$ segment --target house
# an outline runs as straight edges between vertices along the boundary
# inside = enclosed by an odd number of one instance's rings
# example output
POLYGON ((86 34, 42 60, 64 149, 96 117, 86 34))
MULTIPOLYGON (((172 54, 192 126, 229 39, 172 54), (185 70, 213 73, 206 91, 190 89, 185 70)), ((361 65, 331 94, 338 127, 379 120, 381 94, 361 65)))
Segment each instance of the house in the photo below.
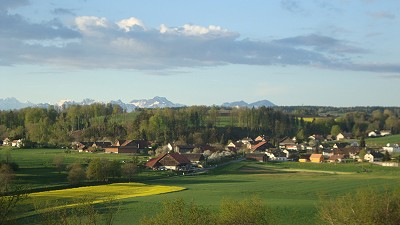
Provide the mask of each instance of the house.
POLYGON ((375 162, 382 161, 384 156, 383 154, 377 151, 369 151, 364 157, 364 161, 371 162, 375 162))
POLYGON ((316 163, 320 163, 323 162, 324 158, 322 154, 311 154, 310 158, 310 162, 316 163))
POLYGON ((238 141, 236 142, 232 143, 234 142, 232 142, 228 144, 228 147, 233 147, 237 149, 237 150, 242 149, 251 149, 252 144, 249 142, 243 143, 242 141, 238 141))
POLYGON ((362 149, 363 148, 357 147, 351 147, 347 146, 349 147, 333 149, 333 153, 334 155, 338 154, 342 154, 346 156, 345 157, 349 158, 354 159, 358 158, 358 155, 362 149))
POLYGON ((308 137, 309 140, 322 141, 324 140, 323 136, 318 134, 315 134, 308 137))
POLYGON ((279 148, 282 149, 286 149, 288 145, 289 146, 292 146, 296 144, 295 141, 292 141, 294 140, 288 137, 287 137, 283 139, 279 142, 279 148))
POLYGON ((196 163, 197 164, 201 162, 205 161, 205 158, 203 154, 201 153, 187 153, 185 154, 181 154, 184 156, 192 163, 196 163))
POLYGON ((175 145, 174 150, 174 152, 183 154, 186 153, 192 153, 195 147, 194 145, 175 145))
POLYGON ((371 131, 368 133, 368 137, 380 137, 381 135, 380 131, 376 130, 375 131, 371 131))
POLYGON ((299 162, 309 162, 310 160, 310 154, 303 154, 305 155, 300 155, 299 160, 299 162))
POLYGON ((389 130, 382 130, 380 131, 381 135, 382 136, 386 136, 391 135, 391 131, 389 130))
POLYGON ((345 158, 346 157, 342 154, 335 154, 337 155, 333 155, 329 157, 328 162, 334 163, 338 163, 342 162, 345 158))
POLYGON ((265 135, 261 135, 257 137, 253 140, 256 142, 264 141, 268 141, 267 137, 265 135))
POLYGON ((254 160, 260 162, 267 162, 268 160, 268 156, 266 154, 262 153, 249 153, 247 154, 246 155, 246 159, 250 160, 254 160))
POLYGON ((242 142, 244 144, 251 144, 253 141, 254 140, 248 137, 245 138, 239 141, 242 142))
POLYGON ((286 150, 281 151, 285 154, 288 161, 298 161, 299 157, 298 151, 296 150, 284 149, 286 150))
POLYGON ((190 168, 191 163, 190 160, 183 155, 178 153, 164 153, 157 157, 149 160, 146 164, 145 166, 154 170, 158 169, 163 168, 176 171, 188 171, 190 168))
POLYGON ((150 148, 150 142, 143 140, 117 140, 112 146, 104 147, 105 151, 105 153, 120 153, 137 154, 146 149, 150 148))
POLYGON ((378 137, 391 135, 391 131, 389 130, 383 130, 379 131, 377 130, 373 130, 375 131, 371 131, 368 133, 368 137, 378 137))
POLYGON ((400 146, 397 144, 392 144, 388 143, 385 147, 382 148, 383 151, 387 151, 390 154, 396 153, 400 153, 400 146))
POLYGON ((263 141, 256 143, 257 144, 251 146, 251 151, 252 153, 257 152, 264 152, 270 148, 271 148, 275 147, 271 144, 265 141, 263 141))
POLYGON ((348 139, 352 139, 353 137, 354 136, 350 133, 340 133, 336 136, 336 140, 348 139))
POLYGON ((272 152, 268 152, 264 153, 268 156, 268 160, 271 161, 281 162, 288 161, 287 155, 282 151, 280 150, 276 150, 272 152))
POLYGON ((333 149, 344 148, 348 146, 350 144, 342 142, 338 142, 333 145, 333 149))
POLYGON ((23 145, 23 143, 21 139, 17 139, 19 140, 14 140, 11 142, 11 146, 14 147, 21 148, 23 145))
POLYGON ((1 145, 6 146, 10 146, 11 144, 11 140, 9 138, 5 138, 3 141, 3 144, 1 145))

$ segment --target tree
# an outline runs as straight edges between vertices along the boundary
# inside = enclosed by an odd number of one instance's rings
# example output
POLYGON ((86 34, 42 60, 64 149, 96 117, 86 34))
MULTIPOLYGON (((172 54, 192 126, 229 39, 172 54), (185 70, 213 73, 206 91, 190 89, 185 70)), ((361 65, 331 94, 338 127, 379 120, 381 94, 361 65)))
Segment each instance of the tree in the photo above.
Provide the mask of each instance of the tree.
POLYGON ((19 186, 12 185, 12 181, 14 177, 14 174, 10 166, 6 164, 2 164, 0 168, 0 225, 5 225, 12 224, 15 218, 16 212, 16 208, 27 196, 22 190, 19 186))
POLYGON ((131 182, 134 177, 136 173, 137 169, 137 164, 133 162, 127 162, 129 163, 125 163, 122 167, 122 173, 123 177, 127 178, 131 182))
POLYGON ((339 125, 333 125, 331 129, 330 135, 331 134, 333 136, 337 136, 340 132, 341 134, 341 129, 339 125))
POLYGON ((391 158, 389 153, 387 152, 389 151, 385 151, 382 161, 391 161, 391 158))
POLYGON ((9 192, 11 188, 12 181, 14 177, 14 172, 8 164, 0 164, 0 192, 3 193, 9 192))
POLYGON ((78 185, 79 184, 86 179, 86 176, 85 171, 80 163, 74 163, 69 166, 69 170, 67 178, 70 184, 74 185, 78 185))
POLYGON ((218 225, 229 225, 233 224, 238 225, 245 225, 252 224, 257 225, 272 224, 273 220, 271 217, 273 214, 270 209, 263 204, 259 197, 254 197, 246 199, 240 201, 232 200, 226 199, 228 200, 223 200, 220 207, 220 211, 218 217, 218 225))
POLYGON ((92 180, 103 181, 108 181, 108 179, 112 177, 113 178, 121 176, 121 166, 119 162, 114 160, 115 161, 111 161, 106 159, 100 159, 96 158, 98 159, 94 159, 90 162, 86 171, 86 175, 88 179, 92 180))
POLYGON ((65 167, 64 162, 64 157, 60 155, 56 156, 53 159, 53 163, 56 168, 58 172, 58 173, 62 173, 61 172, 64 168, 65 167))
POLYGON ((361 189, 354 193, 349 193, 344 196, 340 196, 329 200, 320 200, 319 213, 320 219, 326 223, 331 224, 371 224, 369 225, 378 224, 400 224, 400 194, 399 190, 394 191, 388 190, 382 191, 371 189, 361 189))

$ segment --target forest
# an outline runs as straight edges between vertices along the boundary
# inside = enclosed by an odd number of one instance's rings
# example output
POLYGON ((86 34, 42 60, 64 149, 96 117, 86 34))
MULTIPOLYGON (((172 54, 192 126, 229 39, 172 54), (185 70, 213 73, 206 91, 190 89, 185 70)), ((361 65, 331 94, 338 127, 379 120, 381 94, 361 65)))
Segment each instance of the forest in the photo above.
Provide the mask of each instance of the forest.
POLYGON ((64 108, 57 108, 52 106, 48 108, 27 108, 19 110, 0 111, 0 138, 20 139, 24 139, 27 146, 49 147, 62 146, 69 146, 72 141, 113 141, 117 139, 140 139, 153 141, 160 144, 176 141, 183 143, 192 144, 220 143, 225 144, 230 140, 236 140, 246 137, 254 137, 262 134, 267 136, 275 143, 285 136, 296 136, 298 140, 306 141, 308 136, 314 134, 326 135, 330 134, 336 135, 340 132, 351 132, 357 138, 364 136, 370 131, 386 129, 397 135, 400 131, 400 108, 368 107, 338 108, 331 107, 301 106, 294 107, 226 108, 214 106, 194 106, 178 108, 139 109, 128 113, 119 106, 110 104, 94 104, 84 106, 75 105, 64 108))

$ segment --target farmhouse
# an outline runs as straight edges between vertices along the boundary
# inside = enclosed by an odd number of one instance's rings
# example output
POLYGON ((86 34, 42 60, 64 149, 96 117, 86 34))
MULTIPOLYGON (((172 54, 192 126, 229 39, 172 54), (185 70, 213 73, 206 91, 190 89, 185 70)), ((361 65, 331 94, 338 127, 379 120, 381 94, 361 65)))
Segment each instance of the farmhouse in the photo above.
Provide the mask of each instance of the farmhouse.
POLYGON ((109 146, 104 148, 106 153, 125 153, 136 154, 140 153, 141 150, 146 150, 144 149, 150 148, 150 142, 142 140, 118 140, 113 144, 115 145, 109 146))
POLYGON ((335 154, 337 155, 333 155, 329 157, 328 162, 335 163, 339 163, 343 161, 345 157, 343 154, 335 154))
POLYGON ((174 149, 175 152, 180 153, 191 153, 195 147, 194 145, 176 145, 174 149))
POLYGON ((285 149, 289 146, 292 146, 296 144, 295 141, 292 141, 294 140, 288 137, 287 137, 283 139, 282 139, 279 144, 279 148, 281 149, 285 149))
POLYGON ((249 153, 247 154, 246 155, 246 159, 250 160, 254 160, 260 162, 267 162, 268 160, 268 156, 266 154, 262 153, 249 153))
POLYGON ((201 153, 189 153, 185 154, 181 154, 184 156, 192 163, 197 163, 197 164, 205 160, 205 158, 203 154, 201 153))
POLYGON ((269 148, 273 148, 274 146, 266 141, 261 141, 256 144, 251 146, 251 152, 265 152, 269 148))
POLYGON ((176 171, 185 171, 189 170, 191 163, 185 156, 178 153, 164 153, 157 157, 149 160, 146 164, 145 166, 154 170, 156 170, 160 168, 160 167, 164 167, 164 168, 176 171))
POLYGON ((323 162, 324 158, 322 154, 312 154, 310 157, 310 162, 317 163, 323 162))

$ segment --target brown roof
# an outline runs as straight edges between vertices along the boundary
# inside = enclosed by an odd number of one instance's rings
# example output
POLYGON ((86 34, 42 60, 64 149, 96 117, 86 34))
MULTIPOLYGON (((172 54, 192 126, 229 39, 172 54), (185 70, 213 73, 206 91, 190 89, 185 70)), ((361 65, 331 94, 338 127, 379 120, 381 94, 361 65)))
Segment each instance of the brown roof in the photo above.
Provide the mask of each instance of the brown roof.
POLYGON ((149 160, 146 164, 147 167, 152 167, 156 166, 156 164, 160 162, 163 158, 168 157, 172 158, 178 164, 189 164, 191 163, 188 158, 185 157, 185 156, 178 153, 164 153, 157 157, 149 160))
POLYGON ((329 160, 335 160, 335 161, 339 159, 344 159, 344 155, 342 154, 336 154, 338 155, 334 155, 330 156, 329 160))
POLYGON ((200 153, 189 153, 185 154, 181 154, 184 156, 189 160, 193 162, 194 161, 200 161, 204 160, 204 155, 200 153))
POLYGON ((254 151, 255 150, 267 143, 266 141, 262 141, 257 144, 251 147, 254 151))
POLYGON ((361 150, 361 148, 359 147, 344 147, 346 148, 342 148, 334 149, 333 152, 335 154, 345 154, 343 155, 358 154, 361 150))

